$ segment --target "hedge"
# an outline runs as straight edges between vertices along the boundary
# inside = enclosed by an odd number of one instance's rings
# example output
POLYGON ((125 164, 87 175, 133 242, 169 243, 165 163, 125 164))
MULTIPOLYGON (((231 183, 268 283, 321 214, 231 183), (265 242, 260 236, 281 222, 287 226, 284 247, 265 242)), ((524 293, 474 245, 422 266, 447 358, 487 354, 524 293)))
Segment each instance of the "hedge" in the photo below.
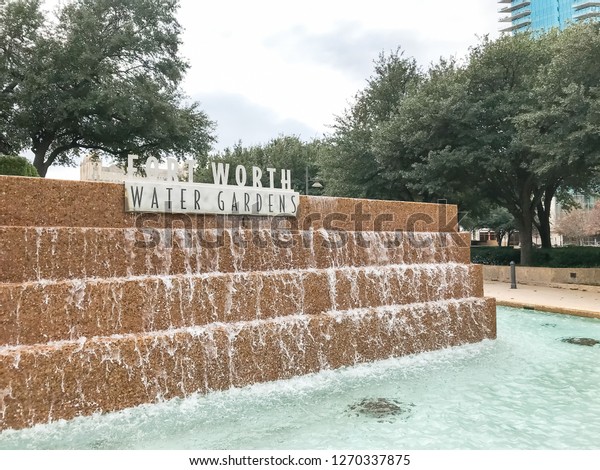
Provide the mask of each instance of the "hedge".
MULTIPOLYGON (((581 267, 600 267, 600 247, 559 247, 550 249, 534 249, 532 253, 532 266, 541 267, 572 268, 581 267)), ((512 260, 518 265, 520 261, 520 250, 509 247, 486 247, 471 247, 471 261, 478 264, 497 265, 509 265, 512 260)))
POLYGON ((518 264, 520 260, 520 251, 516 250, 511 247, 499 247, 479 246, 477 247, 471 246, 471 263, 489 265, 509 265, 511 261, 513 261, 518 264))
POLYGON ((40 177, 35 167, 24 157, 8 155, 0 155, 0 175, 26 176, 33 177, 40 177))

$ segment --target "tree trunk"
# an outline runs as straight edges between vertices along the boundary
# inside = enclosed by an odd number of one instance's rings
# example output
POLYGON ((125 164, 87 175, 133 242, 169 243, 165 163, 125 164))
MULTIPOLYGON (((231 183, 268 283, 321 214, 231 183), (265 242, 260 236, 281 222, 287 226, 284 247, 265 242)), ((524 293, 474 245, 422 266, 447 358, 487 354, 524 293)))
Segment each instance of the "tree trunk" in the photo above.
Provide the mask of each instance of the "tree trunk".
POLYGON ((520 266, 527 266, 531 265, 532 259, 532 238, 533 214, 531 209, 527 206, 523 208, 523 209, 518 220, 519 224, 520 256, 520 266))
POLYGON ((46 153, 46 149, 34 149, 34 159, 33 164, 37 171, 40 177, 45 177, 47 172, 48 166, 45 164, 44 159, 46 153))
POLYGON ((495 230, 496 236, 496 240, 499 247, 501 247, 503 238, 504 238, 505 232, 501 230, 497 230, 496 232, 495 230))
POLYGON ((46 156, 52 142, 53 138, 49 136, 45 136, 34 141, 34 144, 31 149, 34 154, 34 159, 33 164, 37 171, 40 177, 45 177, 48 169, 53 162, 55 158, 49 159, 51 158, 46 159, 46 156))
POLYGON ((513 230, 509 230, 507 233, 507 247, 509 247, 511 242, 511 238, 515 232, 513 228, 513 230))
POLYGON ((542 248, 552 248, 551 236, 550 217, 550 204, 546 205, 546 206, 540 201, 537 206, 537 214, 539 222, 536 226, 540 235, 542 248))
POLYGON ((536 211, 539 222, 536 226, 537 227, 541 238, 542 248, 552 248, 550 219, 552 200, 555 195, 560 182, 560 179, 553 184, 549 185, 544 188, 543 196, 537 204, 536 207, 536 211))

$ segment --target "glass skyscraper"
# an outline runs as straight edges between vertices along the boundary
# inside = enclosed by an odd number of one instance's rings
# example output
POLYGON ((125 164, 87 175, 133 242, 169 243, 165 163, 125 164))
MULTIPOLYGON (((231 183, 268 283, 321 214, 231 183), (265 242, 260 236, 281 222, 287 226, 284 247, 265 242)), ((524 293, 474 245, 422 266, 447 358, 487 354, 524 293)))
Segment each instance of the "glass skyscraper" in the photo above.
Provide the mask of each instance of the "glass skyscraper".
POLYGON ((498 4, 504 4, 499 13, 504 14, 500 20, 502 26, 500 31, 515 33, 527 31, 539 31, 546 30, 556 27, 562 29, 572 22, 591 20, 600 20, 600 1, 576 0, 499 0, 498 4))

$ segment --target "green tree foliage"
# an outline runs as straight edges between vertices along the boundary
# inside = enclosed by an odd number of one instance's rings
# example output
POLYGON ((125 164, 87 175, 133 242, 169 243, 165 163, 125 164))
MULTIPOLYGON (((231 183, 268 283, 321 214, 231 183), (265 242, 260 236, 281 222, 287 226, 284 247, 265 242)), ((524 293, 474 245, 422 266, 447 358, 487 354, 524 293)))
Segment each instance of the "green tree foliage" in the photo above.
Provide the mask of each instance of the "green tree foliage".
POLYGON ((381 54, 375 62, 374 74, 367 82, 367 87, 356 95, 354 104, 340 116, 336 117, 332 135, 328 138, 327 147, 319 163, 322 175, 327 183, 325 190, 328 195, 413 200, 414 196, 404 182, 383 162, 379 161, 374 146, 374 140, 380 126, 393 116, 398 105, 419 81, 421 76, 414 59, 405 58, 400 50, 388 55, 381 54))
POLYGON ((39 175, 34 166, 25 158, 20 156, 6 155, 0 155, 0 175, 26 176, 31 177, 38 177, 39 175))
POLYGON ((178 56, 181 28, 175 17, 178 0, 74 0, 59 8, 55 21, 50 21, 41 14, 40 0, 11 0, 0 8, 0 150, 15 152, 28 147, 34 154, 34 165, 43 177, 51 164, 70 164, 81 149, 92 149, 111 156, 123 163, 131 152, 143 157, 172 155, 181 158, 187 155, 206 155, 211 146, 213 125, 196 104, 187 102, 179 87, 188 65, 178 56))
POLYGON ((487 200, 507 209, 514 217, 520 233, 522 264, 528 264, 531 256, 532 225, 536 206, 543 196, 544 182, 538 170, 545 162, 545 156, 530 145, 525 145, 519 137, 518 118, 537 105, 530 89, 539 68, 550 60, 550 51, 542 45, 542 40, 523 35, 505 36, 494 42, 486 40, 472 50, 467 65, 459 68, 445 69, 443 73, 432 76, 428 83, 415 93, 408 104, 400 109, 397 118, 402 135, 411 136, 409 145, 421 158, 410 177, 424 190, 432 192, 448 191, 452 194, 469 193, 475 198, 487 200))
POLYGON ((249 171, 252 166, 258 167, 263 171, 262 182, 263 186, 269 186, 269 178, 265 168, 274 168, 278 170, 275 176, 275 184, 278 188, 280 184, 280 169, 291 170, 292 178, 292 188, 301 193, 305 194, 306 174, 308 168, 309 183, 313 183, 318 175, 317 162, 323 150, 322 142, 315 140, 307 143, 302 141, 297 136, 280 136, 264 144, 245 147, 240 142, 231 149, 227 148, 222 152, 213 156, 208 165, 199 168, 196 173, 196 179, 201 182, 213 183, 212 169, 210 162, 221 162, 230 165, 229 184, 235 184, 235 175, 234 170, 237 165, 243 165, 249 171))
MULTIPOLYGON (((472 142, 477 138, 471 131, 471 123, 465 122, 461 107, 464 93, 465 73, 453 60, 442 60, 437 64, 433 65, 418 85, 403 99, 389 119, 381 123, 376 133, 373 145, 377 159, 387 170, 389 177, 401 181, 411 195, 411 199, 432 202, 442 199, 458 204, 469 213, 472 218, 486 213, 489 205, 467 185, 449 184, 429 177, 428 170, 421 167, 430 155, 454 142, 472 142)), ((449 181, 455 181, 463 176, 463 167, 446 168, 445 178, 449 181)))
MULTIPOLYGON (((486 39, 472 49, 465 61, 442 60, 423 74, 419 73, 413 61, 396 54, 380 56, 375 73, 350 110, 337 119, 322 168, 332 183, 328 187, 329 194, 365 197, 431 201, 441 198, 457 203, 475 219, 487 215, 490 207, 498 207, 509 213, 521 235, 521 264, 529 264, 532 254, 532 236, 534 224, 542 237, 544 247, 550 245, 549 226, 550 201, 557 195, 566 202, 574 191, 586 192, 599 181, 600 163, 600 23, 574 25, 562 32, 552 31, 547 34, 504 36, 494 41, 486 39)), ((504 224, 489 220, 501 231, 504 224)))
POLYGON ((600 167, 598 137, 598 83, 597 72, 599 62, 598 25, 575 26, 564 33, 553 32, 535 37, 527 35, 504 36, 495 41, 485 40, 473 49, 464 65, 445 60, 434 66, 414 90, 399 103, 395 113, 379 127, 374 144, 379 161, 411 190, 425 199, 444 196, 472 211, 492 205, 502 207, 510 213, 520 233, 522 264, 529 264, 531 257, 533 223, 544 228, 551 199, 562 189, 585 188, 597 175, 600 167), (583 48, 575 55, 586 65, 588 58, 595 66, 578 66, 569 58, 570 48, 583 48), (570 68, 566 81, 562 75, 570 68))
POLYGON ((536 105, 518 118, 519 140, 544 155, 545 163, 539 167, 538 172, 545 185, 544 194, 536 209, 535 225, 540 233, 544 247, 550 247, 550 204, 553 197, 562 193, 563 202, 569 192, 587 192, 598 177, 598 167, 600 160, 600 81, 598 75, 600 68, 600 23, 587 23, 575 25, 559 33, 552 33, 543 38, 544 45, 550 52, 550 60, 539 69, 536 79, 531 88, 536 105))
POLYGON ((27 137, 25 131, 15 126, 14 120, 18 104, 16 99, 19 89, 19 85, 24 79, 29 60, 35 48, 35 43, 40 39, 39 31, 43 23, 43 17, 39 10, 40 0, 32 0, 19 2, 0 3, 0 153, 10 154, 17 151, 24 146, 27 137))

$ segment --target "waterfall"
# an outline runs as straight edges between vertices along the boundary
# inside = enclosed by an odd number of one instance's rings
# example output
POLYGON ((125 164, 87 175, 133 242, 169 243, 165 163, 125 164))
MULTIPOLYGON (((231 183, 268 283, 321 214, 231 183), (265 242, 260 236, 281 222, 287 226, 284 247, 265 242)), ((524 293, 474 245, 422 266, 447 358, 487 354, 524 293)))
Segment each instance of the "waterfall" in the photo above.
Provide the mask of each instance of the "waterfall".
POLYGON ((299 208, 302 214, 320 213, 320 218, 298 224, 296 229, 272 229, 271 219, 261 216, 251 228, 234 217, 222 221, 212 216, 197 216, 176 226, 176 215, 142 222, 123 212, 121 185, 105 183, 60 182, 69 194, 77 194, 77 205, 49 207, 48 212, 40 215, 25 203, 30 192, 47 201, 56 199, 57 184, 47 181, 0 177, 7 190, 7 203, 0 207, 0 375, 0 429, 25 427, 53 420, 121 409, 135 405, 296 376, 323 370, 495 338, 495 306, 493 300, 483 298, 482 267, 470 264, 468 236, 441 225, 435 215, 453 208, 428 204, 303 197, 299 208), (367 226, 358 231, 346 218, 337 229, 324 227, 327 214, 350 214, 355 204, 363 204, 372 214, 391 213, 400 228, 367 226), (412 214, 423 212, 435 221, 418 229, 405 225, 412 214))

